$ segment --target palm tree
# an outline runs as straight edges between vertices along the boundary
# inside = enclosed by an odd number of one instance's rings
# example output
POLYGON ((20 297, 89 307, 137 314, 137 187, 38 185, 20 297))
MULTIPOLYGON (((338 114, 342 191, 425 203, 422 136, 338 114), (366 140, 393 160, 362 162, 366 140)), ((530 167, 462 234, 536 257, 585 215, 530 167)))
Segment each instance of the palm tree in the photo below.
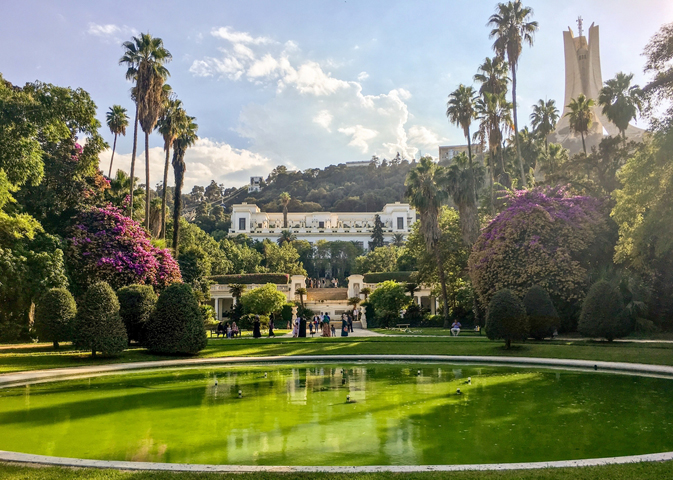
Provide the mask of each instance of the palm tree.
POLYGON ((364 301, 365 302, 366 302, 368 297, 372 292, 372 291, 369 287, 365 287, 360 290, 360 294, 365 296, 364 301))
POLYGON ((530 116, 533 132, 540 137, 544 138, 545 144, 545 153, 549 152, 547 136, 554 131, 559 117, 559 113, 554 100, 545 101, 540 99, 537 104, 533 105, 533 111, 530 116))
POLYGON ((627 75, 621 72, 612 79, 606 81, 604 86, 601 90, 598 99, 598 103, 602 108, 602 112, 619 130, 625 142, 626 140, 626 130, 629 124, 643 108, 643 93, 638 85, 630 85, 633 78, 633 74, 627 75))
POLYGON ((174 150, 172 162, 175 180, 173 223, 173 248, 176 259, 178 255, 179 235, 179 223, 182 207, 182 190, 186 168, 184 160, 184 156, 187 149, 195 143, 198 138, 197 134, 198 126, 194 121, 195 117, 185 116, 184 120, 180 122, 179 132, 173 143, 174 150))
POLYGON ((415 283, 411 282, 409 282, 404 285, 405 292, 409 293, 412 298, 413 298, 415 292, 419 290, 419 285, 415 283))
POLYGON ((397 247, 401 247, 404 245, 405 241, 404 234, 400 233, 394 233, 392 239, 392 244, 397 247))
POLYGON ((177 99, 168 99, 164 107, 162 114, 157 123, 157 129, 164 139, 165 163, 164 169, 162 193, 161 220, 161 238, 165 240, 166 230, 166 213, 168 173, 169 167, 170 150, 178 134, 178 126, 184 121, 183 118, 186 114, 182 106, 182 102, 177 99))
POLYGON ((289 242, 296 240, 296 235, 295 235, 289 230, 282 230, 280 236, 277 241, 278 245, 282 246, 284 243, 289 242))
MULTIPOLYGON (((126 78, 132 70, 131 78, 135 79, 135 96, 138 120, 145 134, 146 191, 145 225, 149 230, 150 196, 149 155, 149 135, 154 128, 162 108, 164 93, 163 85, 166 78, 170 75, 164 64, 172 59, 170 52, 164 48, 161 38, 154 38, 148 33, 144 33, 137 37, 133 37, 132 41, 124 42, 125 53, 120 62, 129 65, 126 78)), ((132 163, 136 160, 132 156, 132 163)))
MULTIPOLYGON (((442 290, 444 323, 448 328, 448 307, 446 281, 442 258, 440 254, 440 249, 436 248, 441 235, 439 224, 439 218, 440 208, 448 198, 447 192, 439 186, 438 178, 443 168, 434 163, 431 157, 423 157, 415 168, 409 171, 405 183, 406 188, 405 195, 420 214, 421 229, 426 245, 427 253, 433 252, 436 257, 438 273, 442 290)), ((473 199, 473 192, 469 195, 473 199)))
POLYGON ((480 83, 479 94, 482 95, 487 92, 493 95, 503 95, 506 93, 509 81, 507 74, 509 68, 508 63, 501 58, 497 56, 491 59, 487 57, 482 65, 479 66, 478 73, 474 75, 474 80, 480 83))
POLYGON ((569 118, 570 130, 581 135, 584 154, 586 155, 587 153, 585 141, 585 137, 592 125, 593 121, 593 113, 592 109, 595 105, 594 100, 587 98, 584 94, 580 94, 576 99, 572 99, 570 103, 567 106, 569 110, 565 115, 569 118))
POLYGON ((288 206, 291 199, 290 194, 287 192, 282 192, 279 197, 281 204, 283 207, 283 228, 287 228, 287 224, 288 206))
POLYGON ((472 191, 473 185, 480 189, 484 176, 484 168, 480 166, 471 170, 468 168, 467 159, 464 152, 454 157, 454 163, 444 171, 440 172, 437 181, 448 193, 458 208, 462 238, 466 245, 471 247, 477 239, 479 235, 478 205, 476 203, 472 191))
MULTIPOLYGON (((139 116, 137 98, 137 86, 131 87, 131 97, 136 107, 135 111, 132 154, 130 172, 130 179, 129 192, 130 196, 129 217, 133 218, 134 193, 135 171, 135 164, 137 149, 137 133, 139 116)), ((124 54, 118 62, 121 66, 123 64, 127 66, 126 77, 128 81, 136 82, 138 61, 139 58, 136 54, 137 50, 134 42, 125 42, 123 45, 126 50, 124 54)))
POLYGON ((306 288, 301 287, 295 290, 295 295, 299 296, 300 298, 300 303, 303 309, 304 305, 304 296, 307 295, 307 291, 306 288))
POLYGON ((526 178, 519 148, 517 135, 518 129, 516 90, 517 83, 516 74, 523 43, 527 43, 532 47, 534 34, 538 29, 538 22, 529 20, 533 12, 530 7, 524 7, 520 0, 516 0, 505 3, 499 3, 496 8, 496 13, 489 18, 488 25, 493 27, 489 37, 495 39, 493 48, 499 58, 507 59, 512 75, 512 97, 515 140, 522 185, 526 185, 526 178))
POLYGON ((126 109, 119 105, 113 105, 106 114, 106 123, 114 137, 113 147, 112 151, 111 162, 110 164, 108 178, 112 178, 111 174, 112 170, 114 156, 116 148, 116 144, 117 136, 120 134, 125 136, 129 118, 128 118, 126 109))
MULTIPOLYGON (((117 207, 123 208, 129 196, 129 191, 131 183, 130 177, 122 170, 118 169, 114 178, 110 180, 110 188, 105 191, 105 199, 117 207)), ((142 189, 135 189, 135 198, 142 197, 144 193, 142 189)))
POLYGON ((472 121, 476 116, 475 107, 476 95, 473 87, 467 87, 461 83, 458 88, 449 95, 449 99, 447 105, 446 115, 449 121, 462 129, 468 143, 468 155, 470 168, 472 168, 472 156, 470 132, 470 128, 472 121))
POLYGON ((542 157, 541 170, 544 174, 548 174, 552 175, 556 174, 560 166, 569 160, 568 151, 560 144, 551 143, 549 146, 548 152, 542 157))
POLYGON ((240 303, 240 298, 245 291, 247 287, 246 285, 242 284, 230 284, 229 287, 229 292, 236 301, 236 303, 240 303))

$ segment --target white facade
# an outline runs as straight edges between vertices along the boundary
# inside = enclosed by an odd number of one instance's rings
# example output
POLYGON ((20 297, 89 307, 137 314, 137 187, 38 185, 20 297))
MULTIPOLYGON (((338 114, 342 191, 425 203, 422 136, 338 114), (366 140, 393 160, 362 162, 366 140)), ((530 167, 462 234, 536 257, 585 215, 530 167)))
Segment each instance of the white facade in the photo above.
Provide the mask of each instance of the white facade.
POLYGON ((261 183, 264 179, 260 176, 251 176, 250 179, 250 184, 248 187, 248 193, 257 192, 261 191, 261 183))
MULTIPOLYGON (((306 240, 312 243, 322 240, 333 241, 337 240, 359 242, 364 249, 368 248, 374 226, 374 216, 378 213, 383 224, 384 242, 392 242, 394 234, 403 234, 406 238, 411 231, 411 227, 416 220, 416 212, 409 204, 397 202, 392 204, 386 204, 381 212, 294 212, 288 213, 288 229, 300 240, 306 240)), ((232 206, 230 237, 243 234, 260 241, 267 239, 274 240, 278 238, 283 230, 283 214, 262 212, 255 204, 241 203, 232 206)))
MULTIPOLYGON (((352 310, 352 306, 348 305, 348 298, 357 297, 364 299, 364 295, 359 292, 366 287, 373 291, 377 288, 379 284, 364 283, 364 275, 351 275, 348 279, 348 288, 329 288, 307 289, 308 293, 304 300, 305 306, 317 313, 327 313, 333 320, 338 320, 342 313, 352 310)), ((215 310, 217 320, 221 320, 226 312, 231 310, 236 301, 229 291, 229 285, 223 284, 215 284, 210 286, 211 303, 215 310)), ((286 295, 288 302, 300 301, 296 293, 297 289, 306 287, 306 277, 301 275, 291 275, 289 284, 283 285, 276 285, 277 290, 286 295)), ((431 286, 422 284, 414 294, 414 303, 430 309, 431 314, 435 314, 437 310, 437 299, 432 296, 431 286)), ((263 286, 256 284, 246 285, 246 291, 263 286)))

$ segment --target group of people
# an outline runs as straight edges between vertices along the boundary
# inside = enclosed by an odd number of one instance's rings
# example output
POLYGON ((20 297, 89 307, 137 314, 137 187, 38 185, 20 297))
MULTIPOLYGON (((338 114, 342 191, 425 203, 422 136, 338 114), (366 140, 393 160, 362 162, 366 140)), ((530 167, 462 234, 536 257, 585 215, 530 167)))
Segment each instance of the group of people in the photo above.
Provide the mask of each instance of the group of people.
POLYGON ((338 288, 339 284, 338 278, 307 278, 306 281, 307 288, 338 288))
POLYGON ((232 321, 231 326, 228 321, 224 323, 222 322, 218 323, 216 331, 218 336, 223 334, 227 338, 232 338, 236 336, 240 336, 240 331, 236 323, 232 321))
MULTIPOLYGON (((311 335, 321 332, 322 337, 336 337, 336 326, 332 324, 331 319, 327 312, 318 315, 315 315, 312 320, 308 322, 309 330, 311 335)), ((345 313, 341 315, 341 336, 348 336, 348 332, 353 332, 353 316, 345 313)))

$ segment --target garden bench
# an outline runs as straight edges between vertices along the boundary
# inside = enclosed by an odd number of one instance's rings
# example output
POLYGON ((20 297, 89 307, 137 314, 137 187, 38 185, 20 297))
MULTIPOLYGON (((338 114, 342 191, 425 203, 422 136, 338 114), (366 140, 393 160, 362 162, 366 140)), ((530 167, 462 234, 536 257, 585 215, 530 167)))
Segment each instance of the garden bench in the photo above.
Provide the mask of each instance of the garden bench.
POLYGON ((397 324, 395 328, 401 331, 405 331, 409 329, 410 325, 411 324, 397 324))

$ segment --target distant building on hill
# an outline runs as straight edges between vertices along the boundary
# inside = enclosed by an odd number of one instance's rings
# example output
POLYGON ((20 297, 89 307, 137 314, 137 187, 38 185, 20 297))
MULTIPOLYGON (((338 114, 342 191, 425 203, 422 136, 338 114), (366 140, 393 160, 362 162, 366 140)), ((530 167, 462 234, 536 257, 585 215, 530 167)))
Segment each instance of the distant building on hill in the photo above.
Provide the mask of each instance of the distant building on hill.
POLYGON ((350 168, 355 167, 367 167, 371 164, 371 160, 368 160, 364 161, 353 161, 347 162, 345 163, 346 167, 350 168))
POLYGON ((259 176, 251 176, 250 179, 250 184, 248 187, 248 193, 257 192, 261 191, 261 184, 263 180, 263 177, 259 176))
MULTIPOLYGON (((440 163, 443 160, 450 161, 456 156, 462 153, 468 154, 468 145, 463 145, 439 146, 439 159, 440 163)), ((472 152, 473 156, 482 153, 482 147, 478 144, 472 144, 472 152)))
MULTIPOLYGON (((385 205, 382 211, 376 212, 288 212, 288 229, 300 240, 306 240, 313 244, 319 240, 335 241, 336 240, 355 242, 368 251, 374 226, 375 216, 378 212, 383 225, 384 242, 391 242, 395 234, 403 234, 406 238, 411 231, 411 227, 416 220, 416 211, 409 204, 397 202, 385 205)), ((244 203, 232 205, 230 237, 243 234, 260 241, 266 239, 275 240, 279 238, 283 229, 283 213, 261 212, 257 205, 244 203)))

